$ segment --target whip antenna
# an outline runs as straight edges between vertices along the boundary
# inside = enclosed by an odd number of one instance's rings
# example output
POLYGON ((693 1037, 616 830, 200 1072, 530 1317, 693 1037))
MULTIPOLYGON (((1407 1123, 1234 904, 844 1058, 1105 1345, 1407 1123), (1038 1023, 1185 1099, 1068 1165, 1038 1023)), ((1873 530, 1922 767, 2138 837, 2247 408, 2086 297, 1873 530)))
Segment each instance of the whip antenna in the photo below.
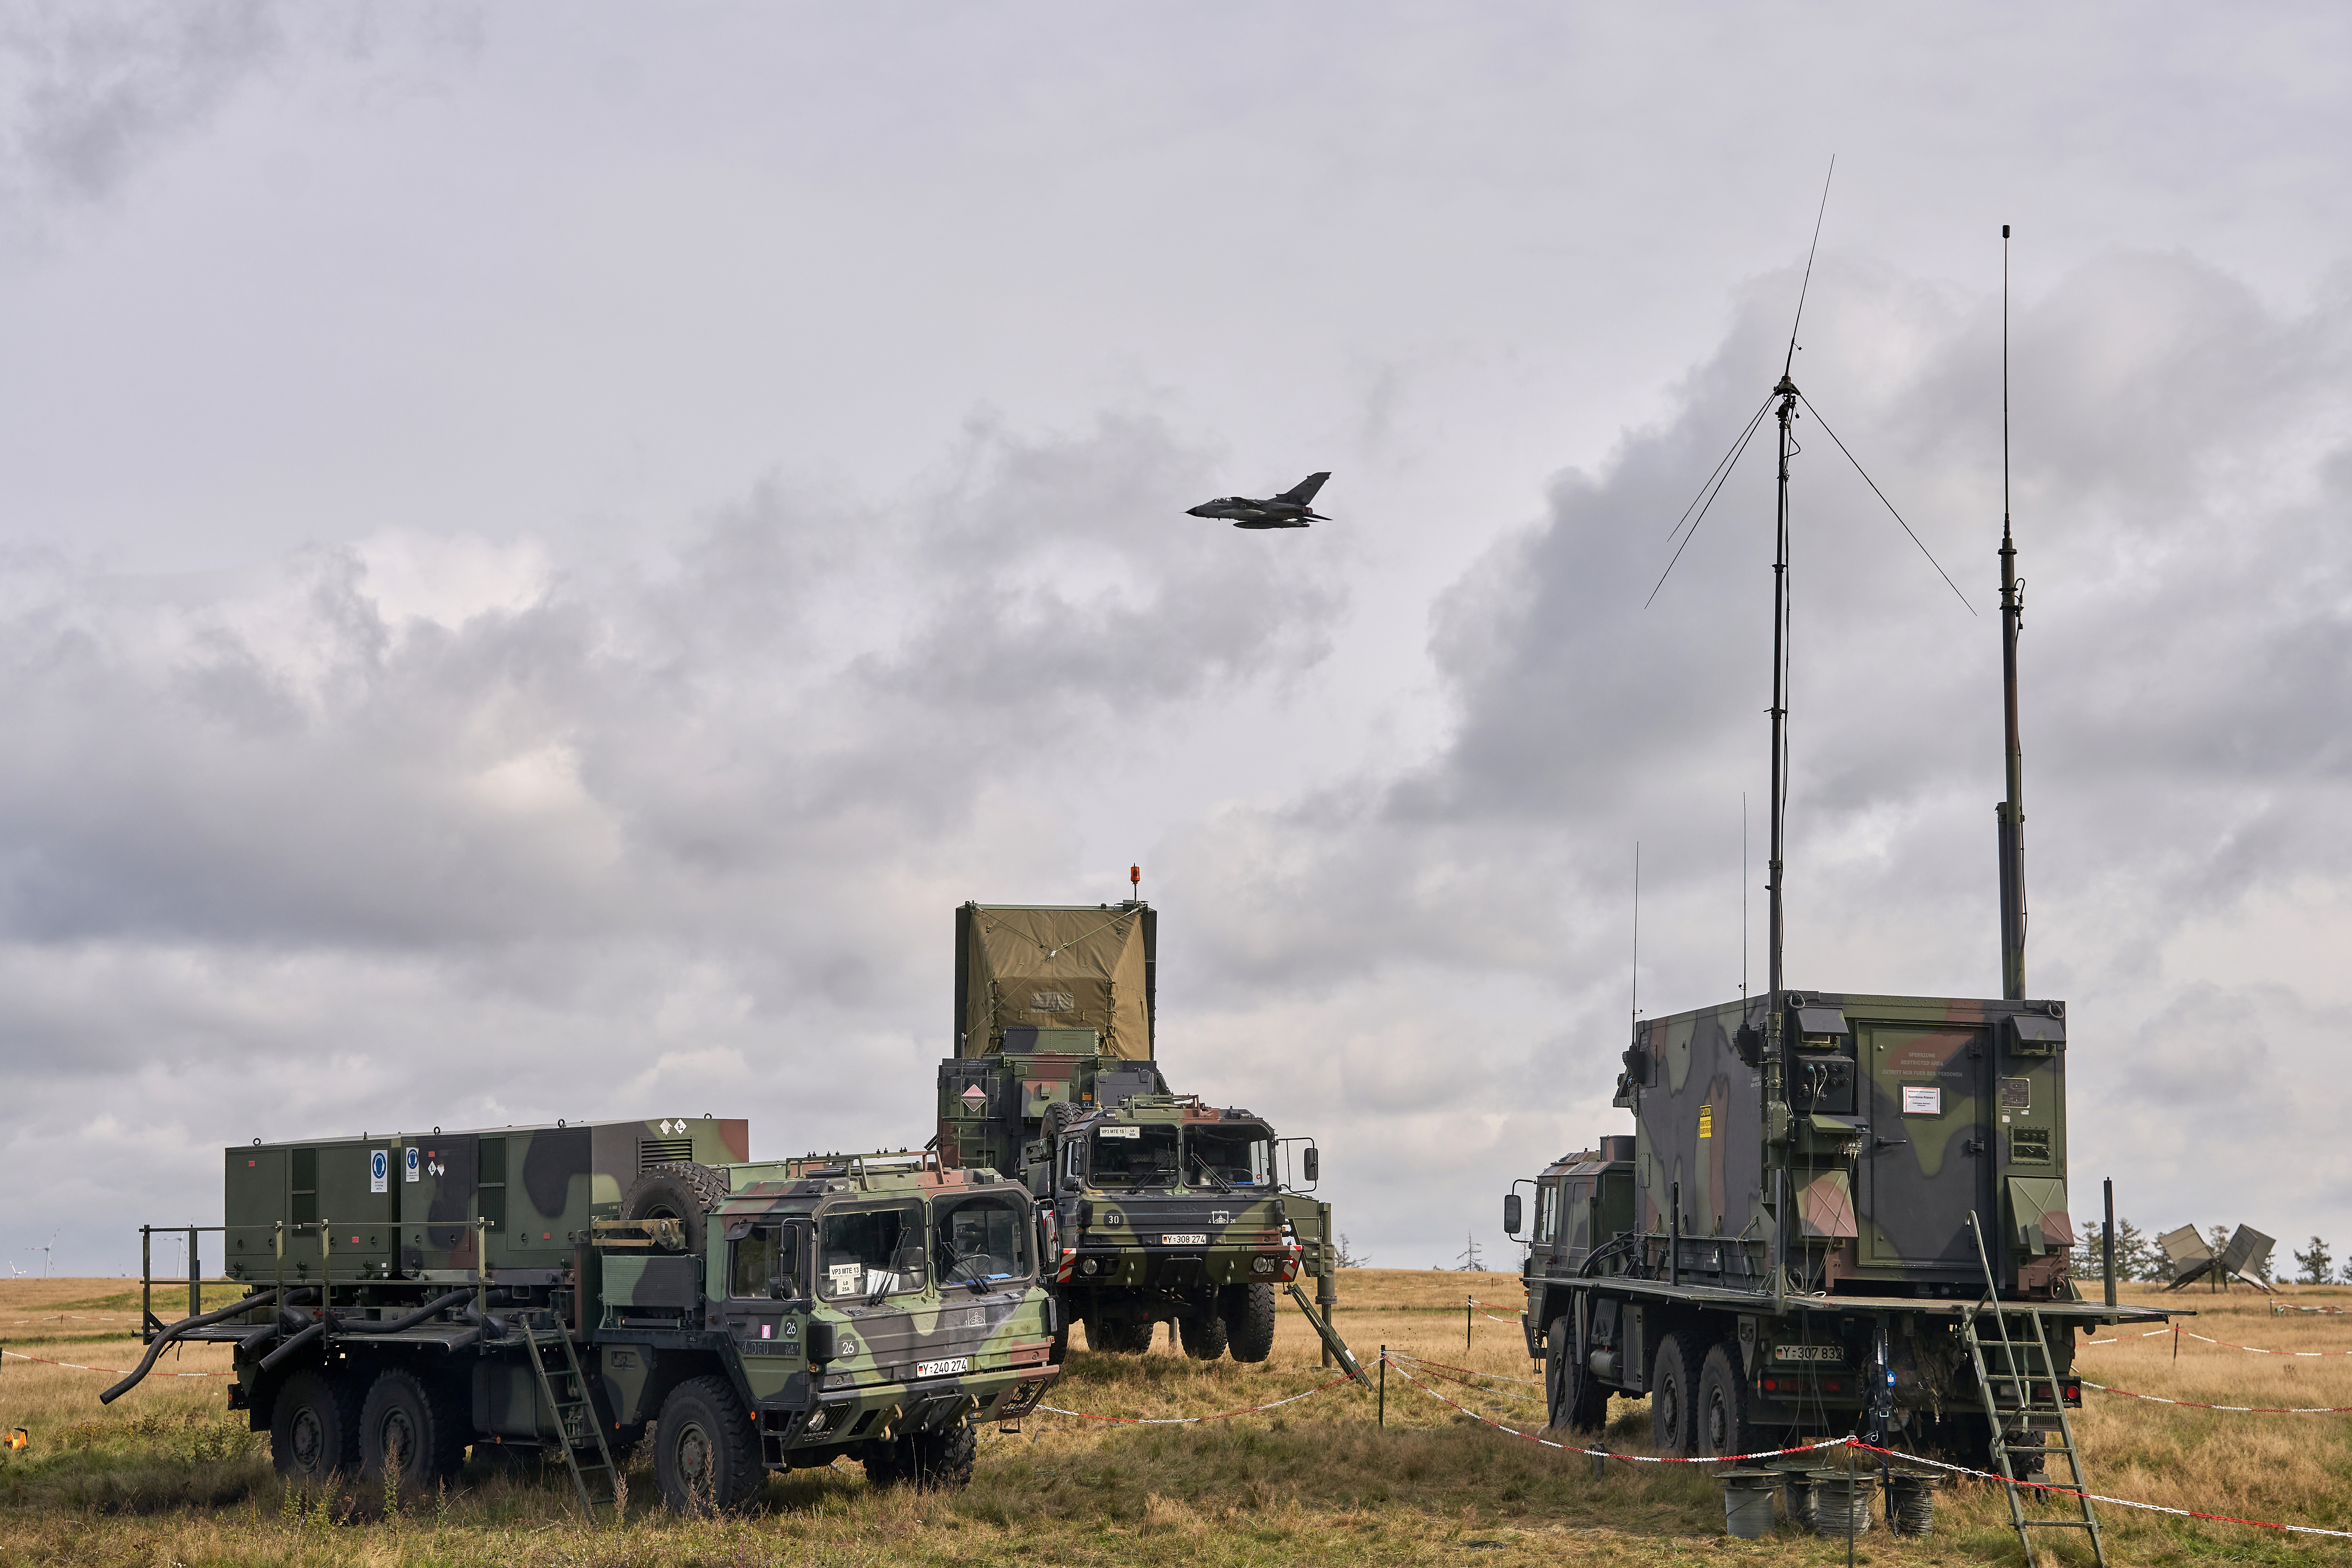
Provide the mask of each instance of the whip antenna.
POLYGON ((1825 180, 1803 279, 1787 353, 1784 359, 1784 379, 1791 373, 1798 332, 1810 280, 1810 275, 1817 251, 1819 237, 1824 217, 1831 182, 1833 178, 1835 155, 1832 155, 1825 180))

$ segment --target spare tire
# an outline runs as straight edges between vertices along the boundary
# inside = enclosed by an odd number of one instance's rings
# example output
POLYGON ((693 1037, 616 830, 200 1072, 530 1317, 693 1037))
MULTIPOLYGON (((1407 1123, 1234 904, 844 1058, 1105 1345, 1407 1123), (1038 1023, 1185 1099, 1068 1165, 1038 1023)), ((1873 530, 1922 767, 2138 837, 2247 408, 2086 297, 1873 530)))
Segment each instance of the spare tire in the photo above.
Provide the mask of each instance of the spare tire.
POLYGON ((725 1172, 700 1163, 677 1163, 654 1165, 642 1173, 623 1197, 619 1217, 625 1221, 671 1218, 681 1221, 688 1250, 698 1254, 704 1252, 708 1215, 728 1194, 730 1187, 725 1172))

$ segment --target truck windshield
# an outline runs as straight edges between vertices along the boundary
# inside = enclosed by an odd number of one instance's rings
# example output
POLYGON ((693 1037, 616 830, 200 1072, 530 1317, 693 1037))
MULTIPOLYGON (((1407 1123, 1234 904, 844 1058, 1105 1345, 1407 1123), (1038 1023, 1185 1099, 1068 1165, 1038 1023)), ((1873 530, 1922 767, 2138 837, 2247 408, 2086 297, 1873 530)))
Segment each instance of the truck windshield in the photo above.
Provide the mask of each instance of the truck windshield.
POLYGON ((818 1282, 820 1299, 827 1300, 870 1299, 923 1289, 925 1279, 926 1253, 921 1205, 914 1201, 833 1210, 822 1215, 818 1282))
POLYGON ((934 1202, 934 1255, 938 1279, 944 1284, 983 1284, 1026 1277, 1030 1273, 1024 1209, 1014 1200, 1002 1194, 934 1202))
POLYGON ((1171 1186, 1177 1184, 1179 1147, 1178 1129, 1173 1125, 1116 1124, 1098 1128, 1094 1135, 1090 1164, 1091 1180, 1101 1186, 1171 1186))
POLYGON ((1231 1128, 1194 1127, 1186 1131, 1184 1169, 1187 1184, 1198 1187, 1270 1185, 1271 1152, 1269 1141, 1263 1128, 1236 1127, 1231 1128))
POLYGON ((730 1225, 727 1233, 730 1239, 730 1296, 738 1299, 803 1300, 807 1296, 803 1281, 803 1229, 800 1225, 769 1222, 730 1225))

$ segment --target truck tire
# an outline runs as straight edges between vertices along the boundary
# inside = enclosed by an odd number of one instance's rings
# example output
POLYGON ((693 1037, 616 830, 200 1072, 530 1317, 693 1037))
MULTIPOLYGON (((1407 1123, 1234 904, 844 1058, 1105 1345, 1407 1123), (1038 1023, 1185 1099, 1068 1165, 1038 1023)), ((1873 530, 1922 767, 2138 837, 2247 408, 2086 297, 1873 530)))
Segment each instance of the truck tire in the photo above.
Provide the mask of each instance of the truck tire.
POLYGON ((1228 1326, 1214 1303, 1179 1317, 1177 1324, 1182 1348, 1188 1358, 1202 1361, 1214 1361, 1226 1353, 1229 1342, 1228 1326))
POLYGON ((397 1471, 392 1482, 401 1491, 422 1490, 457 1473, 462 1467, 471 1422, 460 1415, 453 1392, 443 1381, 424 1379, 403 1367, 380 1372, 369 1388, 359 1416, 360 1475, 370 1489, 384 1486, 386 1467, 396 1460, 397 1471))
POLYGON ((761 1492, 767 1477, 757 1448, 756 1433, 732 1386, 722 1376, 706 1375, 685 1381, 671 1390, 662 1405, 656 1434, 656 1468, 664 1500, 673 1512, 739 1512, 761 1492))
POLYGON ((1220 1303, 1228 1334, 1230 1354, 1237 1363, 1262 1363, 1269 1358, 1275 1341, 1276 1303, 1272 1285, 1254 1283, 1225 1288, 1220 1303))
POLYGON ((356 1476, 359 1459, 360 1402, 355 1381, 336 1369, 308 1368, 291 1373, 278 1391, 273 1405, 270 1432, 273 1464, 280 1475, 299 1486, 324 1485, 333 1478, 356 1476))
POLYGON ((1748 1453, 1754 1435, 1747 1417, 1746 1384, 1737 1346, 1727 1342, 1719 1342, 1707 1351, 1696 1387, 1696 1430, 1698 1454, 1710 1458, 1748 1453))
POLYGON ((639 1175, 623 1197, 619 1215, 624 1220, 675 1218, 683 1222, 688 1251, 698 1254, 704 1250, 707 1215, 729 1194, 729 1181, 724 1173, 699 1163, 677 1163, 653 1165, 639 1175))
POLYGON ((878 1439, 867 1445, 863 1459, 870 1485, 882 1488, 909 1485, 919 1490, 960 1489, 971 1482, 976 1460, 977 1434, 970 1425, 961 1425, 945 1431, 878 1439))
POLYGON ((1056 1366, 1067 1363, 1071 1337, 1071 1322, 1066 1310, 1056 1310, 1056 1326, 1052 1339, 1048 1361, 1056 1366))
POLYGON ((1548 1425, 1554 1429, 1583 1433, 1599 1430, 1604 1424, 1609 1389, 1592 1373, 1575 1343, 1574 1317, 1564 1314, 1551 1322, 1546 1336, 1546 1385, 1548 1399, 1548 1425))
POLYGON ((1660 1341, 1649 1389, 1652 1406, 1654 1445, 1662 1455, 1686 1456, 1693 1454, 1696 1441, 1696 1393, 1701 1367, 1697 1345, 1688 1332, 1669 1333, 1660 1341))

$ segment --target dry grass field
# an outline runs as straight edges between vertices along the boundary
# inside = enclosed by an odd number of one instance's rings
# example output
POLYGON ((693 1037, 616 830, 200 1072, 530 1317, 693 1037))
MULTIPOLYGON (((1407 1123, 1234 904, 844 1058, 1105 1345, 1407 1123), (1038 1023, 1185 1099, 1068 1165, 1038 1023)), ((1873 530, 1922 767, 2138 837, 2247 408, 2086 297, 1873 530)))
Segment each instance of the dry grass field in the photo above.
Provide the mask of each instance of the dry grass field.
MULTIPOLYGON (((1341 1384, 1265 1415, 1196 1426, 1118 1426, 1048 1415, 982 1439, 977 1481, 960 1495, 876 1493, 850 1464, 773 1479, 754 1519, 678 1521, 637 1504, 625 1529, 590 1532, 575 1523, 561 1477, 477 1474, 446 1496, 406 1500, 387 1513, 381 1499, 345 1498, 332 1512, 302 1507, 274 1482, 263 1440, 223 1410, 223 1380, 163 1374, 223 1371, 226 1353, 205 1348, 165 1358, 150 1382, 110 1408, 96 1403, 108 1377, 10 1358, 0 1364, 0 1427, 26 1426, 30 1446, 0 1455, 0 1563, 95 1564, 1323 1564, 1458 1561, 1501 1565, 1748 1562, 1792 1565, 1843 1563, 1846 1545, 1780 1530, 1752 1544, 1724 1537, 1718 1490, 1694 1468, 1614 1464, 1596 1481, 1589 1463, 1477 1425, 1390 1375, 1384 1430, 1371 1394, 1341 1384)), ((2077 1426, 2096 1490, 2176 1506, 2352 1531, 2352 1415, 2229 1415, 2092 1394, 2077 1426)), ((1341 1329, 1369 1366, 1379 1347, 1485 1374, 1477 1390, 1444 1385, 1478 1413, 1533 1431, 1543 1418, 1528 1365, 1516 1325, 1472 1316, 1465 1349, 1465 1292, 1515 1312, 1513 1276, 1369 1270, 1342 1277, 1341 1329)), ((1142 1358, 1078 1354, 1047 1403, 1084 1413, 1170 1417, 1216 1414, 1304 1393, 1325 1382, 1312 1334, 1293 1312, 1266 1366, 1195 1365, 1160 1341, 1142 1358)), ((2165 1336, 2086 1349, 2080 1368, 2096 1382, 2169 1397, 2230 1405, 2352 1405, 2352 1356, 2275 1358, 2165 1336)), ((0 1342, 20 1354, 110 1368, 132 1365, 136 1301, 117 1280, 0 1282, 0 1342)), ((2352 1543, 2109 1510, 2102 1510, 2115 1563, 2352 1563, 2352 1543)), ((1966 1482, 1942 1494, 1935 1536, 1898 1541, 1878 1528, 1858 1543, 1857 1562, 1926 1565, 2021 1562, 1999 1494, 1966 1482)), ((2242 1289, 2230 1297, 2185 1292, 2191 1332, 2267 1349, 2352 1352, 2352 1317, 2273 1314, 2242 1289)), ((1608 1445, 1641 1452, 1647 1408, 1615 1403, 1608 1445)), ((2352 1292, 2315 1289, 2285 1299, 2352 1306, 2352 1292)), ((641 1500, 655 1489, 642 1471, 631 1477, 641 1500)), ((2067 1541, 2059 1560, 2088 1560, 2067 1541)))

